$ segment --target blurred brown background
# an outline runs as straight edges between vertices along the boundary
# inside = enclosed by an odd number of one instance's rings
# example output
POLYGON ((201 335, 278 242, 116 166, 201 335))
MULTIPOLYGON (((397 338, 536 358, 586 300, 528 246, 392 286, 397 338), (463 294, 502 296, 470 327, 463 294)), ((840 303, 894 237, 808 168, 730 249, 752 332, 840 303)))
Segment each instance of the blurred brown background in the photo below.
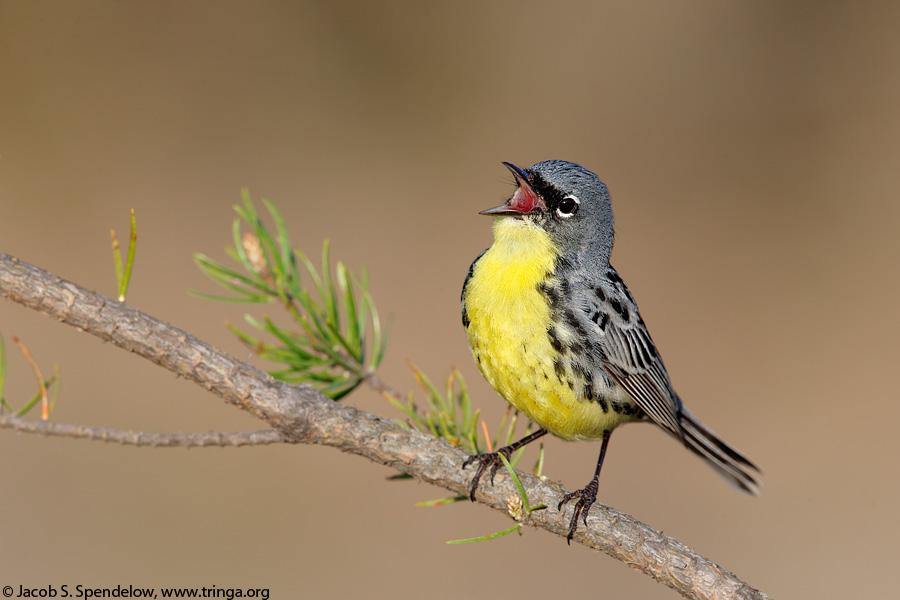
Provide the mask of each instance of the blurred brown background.
MULTIPOLYGON (((775 597, 884 597, 893 592, 898 519, 896 362, 900 154, 900 9, 890 3, 609 2, 539 3, 18 2, 0 2, 0 250, 113 297, 116 288, 107 230, 127 231, 129 208, 136 209, 140 239, 129 303, 246 359, 248 353, 221 326, 225 320, 240 321, 243 308, 188 297, 187 289, 215 290, 191 263, 195 250, 222 258, 241 186, 278 202, 300 248, 317 256, 324 236, 348 265, 369 268, 380 310, 395 315, 383 379, 404 390, 416 387, 403 359, 410 357, 436 380, 459 365, 490 420, 505 407, 474 369, 459 321, 459 286, 472 259, 490 243, 490 222, 475 213, 505 200, 512 188, 502 159, 525 166, 551 157, 577 161, 598 172, 612 190, 619 233, 613 261, 634 292, 679 392, 696 414, 765 468, 765 488, 759 500, 742 496, 653 426, 631 426, 616 434, 602 477, 600 499, 682 540, 775 597)), ((385 481, 391 471, 328 448, 139 449, 0 431, 0 585, 111 585, 267 587, 274 598, 365 597, 377 598, 538 597, 674 598, 675 594, 611 559, 534 530, 488 543, 451 548, 444 540, 495 532, 510 524, 501 515, 464 503, 437 509, 413 508, 415 502, 447 495, 422 483, 385 481)), ((55 421, 164 432, 257 429, 261 424, 160 368, 5 301, 0 304, 0 330, 9 350, 8 398, 19 402, 33 391, 33 375, 9 338, 21 336, 45 370, 59 362, 64 382, 55 421)), ((599 445, 548 441, 546 472, 573 490, 589 479, 599 445)), ((364 389, 347 401, 388 417, 399 413, 364 389)))

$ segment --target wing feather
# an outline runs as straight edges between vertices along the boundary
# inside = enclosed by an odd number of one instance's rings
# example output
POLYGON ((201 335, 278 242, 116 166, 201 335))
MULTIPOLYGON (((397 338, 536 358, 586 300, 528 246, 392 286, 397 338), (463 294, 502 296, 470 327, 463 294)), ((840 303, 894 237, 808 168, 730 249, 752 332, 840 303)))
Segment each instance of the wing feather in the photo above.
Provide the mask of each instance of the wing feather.
MULTIPOLYGON (((613 380, 626 391, 652 420, 677 437, 682 438, 684 434, 680 422, 679 413, 681 409, 680 401, 671 384, 669 377, 643 322, 638 316, 637 307, 626 293, 616 299, 628 309, 623 312, 627 319, 610 308, 610 304, 596 298, 601 294, 595 294, 584 306, 585 321, 600 340, 600 360, 603 367, 613 380), (602 330, 589 316, 599 310, 612 314, 602 330)), ((610 291, 601 296, 610 296, 615 293, 610 291)))

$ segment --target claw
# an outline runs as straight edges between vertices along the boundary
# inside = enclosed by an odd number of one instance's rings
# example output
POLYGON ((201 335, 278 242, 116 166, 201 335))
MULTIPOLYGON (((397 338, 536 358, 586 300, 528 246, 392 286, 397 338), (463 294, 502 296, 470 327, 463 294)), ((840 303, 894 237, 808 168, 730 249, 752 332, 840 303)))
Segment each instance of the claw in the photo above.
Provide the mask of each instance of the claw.
POLYGON ((497 452, 478 454, 470 456, 463 462, 462 468, 464 469, 470 464, 478 461, 479 464, 471 485, 469 496, 471 501, 475 502, 475 491, 482 476, 489 463, 491 467, 491 484, 493 485, 494 477, 499 468, 503 464, 500 458, 501 454, 509 461, 512 453, 529 443, 548 433, 545 429, 541 428, 518 441, 499 449, 497 452))
POLYGON ((567 537, 567 544, 571 543, 577 528, 577 522, 580 515, 586 528, 587 526, 586 518, 589 510, 596 500, 598 489, 598 481, 594 478, 585 488, 566 494, 561 500, 558 505, 558 510, 561 511, 563 506, 570 500, 577 498, 574 508, 567 537))
POLYGON ((511 452, 506 451, 506 448, 502 448, 496 452, 480 454, 469 456, 463 463, 462 468, 464 469, 470 464, 477 462, 478 468, 471 483, 469 496, 471 501, 475 502, 475 492, 482 476, 489 465, 491 466, 490 475, 491 485, 494 485, 494 477, 502 463, 499 457, 500 452, 509 460, 509 456, 511 452))

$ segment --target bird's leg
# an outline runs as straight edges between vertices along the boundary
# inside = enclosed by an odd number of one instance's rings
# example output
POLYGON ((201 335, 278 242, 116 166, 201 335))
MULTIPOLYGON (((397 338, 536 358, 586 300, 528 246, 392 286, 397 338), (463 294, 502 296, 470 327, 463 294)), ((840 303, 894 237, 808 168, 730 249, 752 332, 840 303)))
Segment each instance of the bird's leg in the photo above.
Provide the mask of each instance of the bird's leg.
POLYGON ((607 448, 612 431, 605 431, 603 435, 601 449, 596 469, 593 478, 586 487, 580 490, 566 494, 558 504, 558 510, 561 510, 564 504, 573 499, 577 498, 567 537, 567 543, 570 544, 576 530, 579 516, 581 516, 586 527, 587 525, 586 520, 587 514, 591 506, 596 500, 599 484, 599 477, 607 448))
POLYGON ((502 464, 500 457, 500 453, 508 460, 510 460, 511 454, 529 443, 539 438, 547 433, 548 432, 542 428, 521 439, 492 453, 485 453, 469 456, 463 463, 462 468, 465 469, 470 463, 478 462, 478 468, 470 488, 470 500, 475 502, 475 491, 482 475, 487 467, 491 466, 491 482, 493 486, 494 475, 502 464))

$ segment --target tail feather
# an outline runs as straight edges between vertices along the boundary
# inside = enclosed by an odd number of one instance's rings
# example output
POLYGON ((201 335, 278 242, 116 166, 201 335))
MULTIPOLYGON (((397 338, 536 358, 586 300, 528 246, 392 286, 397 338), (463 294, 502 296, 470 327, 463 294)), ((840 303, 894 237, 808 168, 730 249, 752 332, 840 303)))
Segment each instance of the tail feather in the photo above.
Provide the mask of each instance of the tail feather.
POLYGON ((754 496, 760 495, 761 482, 759 476, 761 472, 757 466, 739 452, 728 445, 684 408, 681 408, 680 421, 684 444, 702 458, 731 484, 737 488, 754 496))

